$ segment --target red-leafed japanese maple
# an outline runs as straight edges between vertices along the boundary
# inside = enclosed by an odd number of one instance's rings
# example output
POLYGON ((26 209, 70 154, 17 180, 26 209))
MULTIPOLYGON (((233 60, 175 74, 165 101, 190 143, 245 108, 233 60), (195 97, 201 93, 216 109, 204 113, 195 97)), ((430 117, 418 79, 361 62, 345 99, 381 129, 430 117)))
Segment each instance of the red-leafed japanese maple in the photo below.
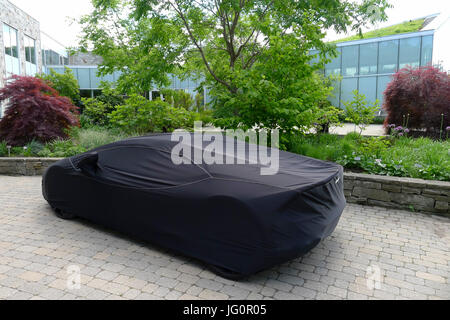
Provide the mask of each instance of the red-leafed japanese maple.
POLYGON ((450 75, 432 66, 423 66, 425 67, 415 68, 408 67, 400 70, 393 75, 393 79, 388 85, 384 93, 384 101, 383 108, 387 111, 387 116, 385 120, 385 127, 389 130, 388 125, 407 126, 409 129, 423 132, 426 128, 425 134, 431 136, 438 137, 442 127, 444 131, 446 127, 450 125, 450 75))
POLYGON ((13 76, 4 88, 0 89, 0 102, 4 102, 7 107, 3 117, 0 121, 0 141, 5 140, 9 144, 15 146, 21 146, 33 140, 36 140, 44 143, 59 138, 67 138, 66 130, 70 127, 79 125, 77 107, 74 106, 68 98, 60 96, 57 91, 47 85, 43 80, 34 77, 18 76, 13 76))

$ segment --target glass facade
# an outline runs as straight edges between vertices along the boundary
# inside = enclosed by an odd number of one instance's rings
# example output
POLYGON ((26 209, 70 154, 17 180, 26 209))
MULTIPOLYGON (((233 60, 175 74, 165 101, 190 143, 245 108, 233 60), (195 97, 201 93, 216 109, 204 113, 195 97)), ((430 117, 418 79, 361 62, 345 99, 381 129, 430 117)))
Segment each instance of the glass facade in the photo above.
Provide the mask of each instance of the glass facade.
POLYGON ((68 65, 68 56, 66 48, 61 44, 56 41, 46 34, 41 31, 41 48, 43 65, 47 66, 51 66, 68 65))
POLYGON ((20 74, 19 48, 18 43, 18 31, 15 29, 3 23, 3 39, 5 51, 5 56, 6 78, 14 74, 20 74))
MULTIPOLYGON (((339 55, 326 65, 323 72, 326 76, 333 75, 341 75, 341 82, 336 81, 333 86, 334 90, 333 94, 329 98, 331 103, 335 106, 340 107, 344 107, 343 102, 353 99, 352 91, 356 90, 365 95, 368 100, 372 102, 378 99, 381 107, 383 100, 383 93, 393 74, 400 69, 409 66, 415 67, 428 65, 432 63, 433 43, 433 35, 428 33, 424 35, 417 34, 405 37, 399 35, 399 39, 383 38, 348 42, 350 43, 337 43, 339 55)), ((317 62, 317 58, 313 58, 311 62, 317 62)), ((311 54, 316 54, 318 51, 311 51, 311 54)))

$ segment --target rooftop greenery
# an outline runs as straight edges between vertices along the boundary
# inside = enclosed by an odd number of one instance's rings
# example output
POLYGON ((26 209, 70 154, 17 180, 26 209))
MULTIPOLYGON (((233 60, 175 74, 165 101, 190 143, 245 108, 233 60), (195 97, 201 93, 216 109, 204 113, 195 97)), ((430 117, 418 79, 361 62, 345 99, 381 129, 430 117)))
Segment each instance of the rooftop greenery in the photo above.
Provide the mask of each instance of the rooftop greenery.
POLYGON ((338 43, 348 41, 358 40, 363 39, 367 39, 392 35, 419 31, 422 27, 425 19, 417 19, 387 27, 375 30, 368 32, 362 34, 362 38, 360 35, 356 35, 337 40, 333 41, 333 43, 338 43))

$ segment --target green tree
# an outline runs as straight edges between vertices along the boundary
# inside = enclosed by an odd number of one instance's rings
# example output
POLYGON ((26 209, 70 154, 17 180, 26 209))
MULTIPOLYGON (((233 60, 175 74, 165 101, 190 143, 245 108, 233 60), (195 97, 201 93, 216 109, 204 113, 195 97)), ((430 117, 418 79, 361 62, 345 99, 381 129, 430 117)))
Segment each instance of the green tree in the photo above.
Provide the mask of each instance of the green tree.
MULTIPOLYGON (((315 87, 309 83, 315 71, 319 69, 327 62, 327 58, 336 54, 334 45, 324 43, 325 29, 332 29, 341 32, 359 29, 366 23, 386 19, 384 11, 388 5, 386 0, 362 0, 357 2, 348 0, 310 0, 296 1, 274 0, 171 0, 167 1, 147 0, 93 0, 94 11, 81 19, 84 33, 81 45, 102 56, 104 61, 99 72, 107 74, 117 70, 123 71, 118 86, 127 90, 141 93, 153 87, 165 87, 168 83, 168 72, 204 79, 203 84, 209 87, 217 117, 221 117, 220 125, 224 127, 251 127, 255 125, 271 128, 278 127, 289 132, 294 128, 309 127, 316 113, 314 101, 328 89, 315 87), (309 52, 313 48, 319 50, 319 62, 311 64, 309 52)), ((312 79, 317 84, 321 82, 312 79)))
POLYGON ((80 106, 80 90, 78 82, 73 73, 71 69, 65 67, 64 73, 58 73, 51 69, 49 74, 42 73, 36 76, 43 80, 51 87, 57 91, 62 96, 69 97, 75 105, 80 106))

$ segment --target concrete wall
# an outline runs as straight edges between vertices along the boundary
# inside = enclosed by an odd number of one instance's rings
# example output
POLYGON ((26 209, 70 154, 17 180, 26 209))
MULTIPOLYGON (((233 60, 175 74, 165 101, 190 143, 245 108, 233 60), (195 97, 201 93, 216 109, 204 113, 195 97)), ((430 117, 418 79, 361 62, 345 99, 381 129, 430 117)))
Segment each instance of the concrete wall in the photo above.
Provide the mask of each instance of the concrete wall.
POLYGON ((19 55, 20 65, 20 74, 25 75, 25 63, 24 34, 36 40, 36 44, 37 66, 38 72, 42 72, 42 59, 41 48, 40 29, 40 25, 38 21, 8 1, 6 0, 0 0, 0 87, 4 86, 4 79, 6 75, 5 64, 3 34, 3 22, 18 30, 19 55))

